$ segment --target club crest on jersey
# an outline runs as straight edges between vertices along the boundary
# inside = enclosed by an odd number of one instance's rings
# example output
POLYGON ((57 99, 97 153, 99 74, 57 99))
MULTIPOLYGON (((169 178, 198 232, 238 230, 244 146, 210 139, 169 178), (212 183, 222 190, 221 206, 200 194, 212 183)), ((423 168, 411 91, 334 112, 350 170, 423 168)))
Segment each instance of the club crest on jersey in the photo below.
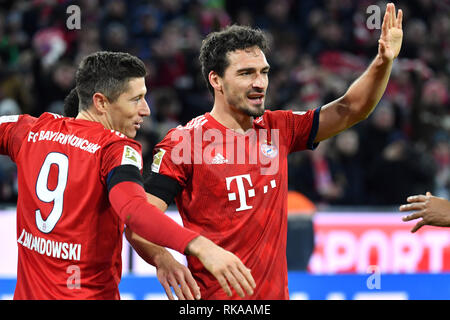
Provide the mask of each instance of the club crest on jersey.
POLYGON ((153 160, 151 167, 151 170, 156 173, 159 173, 160 168, 163 157, 166 152, 164 149, 159 149, 157 153, 154 155, 153 160))
POLYGON ((267 157, 272 159, 276 157, 278 153, 278 151, 277 147, 269 142, 268 144, 266 140, 266 143, 261 144, 260 149, 263 154, 267 157))
POLYGON ((128 146, 124 146, 124 150, 123 152, 121 164, 124 165, 129 164, 138 167, 140 171, 142 168, 142 159, 139 152, 127 145, 128 146))

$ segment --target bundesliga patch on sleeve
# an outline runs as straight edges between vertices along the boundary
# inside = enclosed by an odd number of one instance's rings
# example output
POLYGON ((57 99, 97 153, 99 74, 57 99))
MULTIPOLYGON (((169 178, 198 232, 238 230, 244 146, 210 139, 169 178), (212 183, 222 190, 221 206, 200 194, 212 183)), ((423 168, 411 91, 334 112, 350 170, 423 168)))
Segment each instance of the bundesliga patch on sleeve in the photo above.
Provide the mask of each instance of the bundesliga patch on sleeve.
POLYGON ((131 147, 127 145, 126 145, 123 152, 121 164, 123 165, 127 165, 127 164, 136 166, 137 167, 138 167, 140 171, 142 168, 142 159, 140 153, 131 147))
POLYGON ((159 173, 160 168, 162 160, 166 151, 163 149, 159 149, 157 153, 154 155, 153 160, 151 167, 151 170, 156 173, 159 173))
POLYGON ((19 117, 19 115, 9 115, 5 116, 1 116, 0 119, 0 124, 4 123, 17 122, 19 117))

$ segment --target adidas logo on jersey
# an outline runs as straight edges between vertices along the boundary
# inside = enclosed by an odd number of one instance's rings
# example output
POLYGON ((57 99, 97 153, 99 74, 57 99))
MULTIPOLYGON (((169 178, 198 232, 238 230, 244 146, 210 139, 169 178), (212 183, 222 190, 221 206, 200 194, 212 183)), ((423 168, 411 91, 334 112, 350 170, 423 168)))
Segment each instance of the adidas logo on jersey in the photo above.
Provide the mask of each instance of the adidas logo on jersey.
POLYGON ((221 164, 228 163, 228 160, 224 158, 222 154, 218 153, 214 158, 213 157, 212 164, 221 164))

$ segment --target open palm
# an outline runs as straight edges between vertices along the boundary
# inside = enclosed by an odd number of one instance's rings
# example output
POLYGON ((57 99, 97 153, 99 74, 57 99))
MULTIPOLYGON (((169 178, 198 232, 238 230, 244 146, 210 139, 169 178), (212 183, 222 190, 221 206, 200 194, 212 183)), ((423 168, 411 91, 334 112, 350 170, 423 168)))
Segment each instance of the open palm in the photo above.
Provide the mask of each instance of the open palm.
POLYGON ((381 35, 379 41, 379 55, 385 60, 391 61, 397 57, 400 51, 403 35, 402 25, 402 21, 403 13, 401 9, 398 11, 398 15, 396 16, 395 6, 393 3, 389 3, 386 8, 386 10, 383 21, 381 35))

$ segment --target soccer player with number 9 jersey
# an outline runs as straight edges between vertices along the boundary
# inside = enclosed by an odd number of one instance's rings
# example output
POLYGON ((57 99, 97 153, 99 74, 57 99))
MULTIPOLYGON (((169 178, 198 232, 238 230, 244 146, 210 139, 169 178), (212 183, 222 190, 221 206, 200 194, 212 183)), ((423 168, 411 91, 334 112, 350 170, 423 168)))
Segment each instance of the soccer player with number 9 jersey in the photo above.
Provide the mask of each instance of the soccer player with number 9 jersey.
POLYGON ((79 113, 75 119, 46 112, 38 118, 22 115, 0 117, 0 153, 8 155, 17 164, 19 193, 17 207, 18 272, 14 299, 120 299, 118 287, 121 276, 121 253, 124 224, 145 239, 189 255, 197 256, 213 273, 215 277, 222 279, 224 271, 232 267, 240 278, 232 283, 239 283, 251 295, 254 284, 251 274, 237 257, 217 246, 197 233, 180 226, 147 201, 141 174, 142 164, 141 145, 133 140, 145 117, 151 113, 145 100, 145 66, 141 60, 126 53, 98 52, 83 59, 76 73, 76 89, 79 100, 79 113))

